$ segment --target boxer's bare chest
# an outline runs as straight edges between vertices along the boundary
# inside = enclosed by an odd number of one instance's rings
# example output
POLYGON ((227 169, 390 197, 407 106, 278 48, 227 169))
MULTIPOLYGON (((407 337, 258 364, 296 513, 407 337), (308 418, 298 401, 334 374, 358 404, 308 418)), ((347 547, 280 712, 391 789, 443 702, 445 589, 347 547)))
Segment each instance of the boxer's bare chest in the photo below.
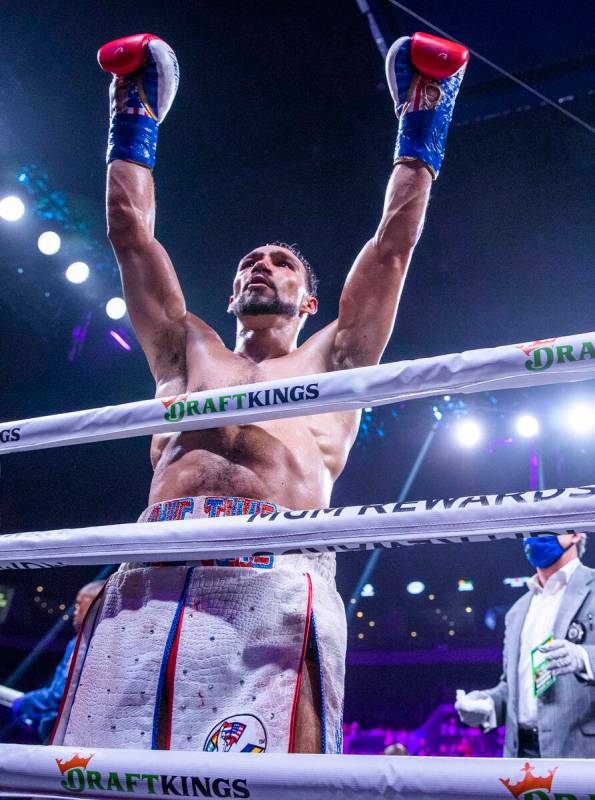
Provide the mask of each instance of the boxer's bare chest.
MULTIPOLYGON (((359 425, 359 412, 340 412, 226 427, 154 437, 151 453, 155 473, 151 493, 151 502, 183 496, 209 494, 231 494, 266 499, 293 508, 315 507, 329 503, 332 485, 343 469, 359 425)), ((194 343, 190 337, 187 344, 184 370, 173 370, 170 379, 160 382, 156 396, 162 396, 270 381, 327 371, 327 361, 323 342, 318 341, 319 347, 306 346, 286 355, 257 362, 224 348, 218 337, 207 341, 199 337, 194 343)))

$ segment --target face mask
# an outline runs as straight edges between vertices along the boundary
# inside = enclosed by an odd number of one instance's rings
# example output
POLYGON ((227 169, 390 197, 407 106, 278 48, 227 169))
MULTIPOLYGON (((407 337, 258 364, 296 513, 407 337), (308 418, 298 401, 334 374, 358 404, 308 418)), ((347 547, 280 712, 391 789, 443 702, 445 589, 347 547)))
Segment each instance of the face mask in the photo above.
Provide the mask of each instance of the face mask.
POLYGON ((569 549, 573 546, 573 542, 567 548, 561 547, 557 535, 545 535, 540 537, 526 539, 524 542, 524 551, 527 559, 532 566, 536 568, 547 568, 553 564, 569 549))

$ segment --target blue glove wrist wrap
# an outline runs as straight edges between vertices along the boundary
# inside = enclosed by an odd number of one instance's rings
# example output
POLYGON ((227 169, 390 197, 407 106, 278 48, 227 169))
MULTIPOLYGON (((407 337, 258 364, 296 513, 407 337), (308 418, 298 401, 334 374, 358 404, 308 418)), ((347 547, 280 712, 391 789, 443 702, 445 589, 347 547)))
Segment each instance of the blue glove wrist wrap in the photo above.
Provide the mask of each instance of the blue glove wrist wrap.
POLYGON ((121 113, 112 117, 109 133, 107 157, 108 163, 114 160, 119 159, 133 162, 153 169, 155 163, 158 133, 158 122, 147 115, 138 115, 126 113, 121 113))

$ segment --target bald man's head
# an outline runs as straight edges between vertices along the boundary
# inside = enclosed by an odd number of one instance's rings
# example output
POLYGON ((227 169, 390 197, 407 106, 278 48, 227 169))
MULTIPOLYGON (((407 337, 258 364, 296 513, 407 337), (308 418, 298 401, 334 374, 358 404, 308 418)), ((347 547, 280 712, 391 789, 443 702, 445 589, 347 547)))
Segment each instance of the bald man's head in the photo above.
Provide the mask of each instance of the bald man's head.
POLYGON ((81 626, 88 610, 93 601, 101 591, 105 585, 105 581, 94 581, 87 584, 80 589, 76 597, 72 621, 73 625, 77 633, 81 626))

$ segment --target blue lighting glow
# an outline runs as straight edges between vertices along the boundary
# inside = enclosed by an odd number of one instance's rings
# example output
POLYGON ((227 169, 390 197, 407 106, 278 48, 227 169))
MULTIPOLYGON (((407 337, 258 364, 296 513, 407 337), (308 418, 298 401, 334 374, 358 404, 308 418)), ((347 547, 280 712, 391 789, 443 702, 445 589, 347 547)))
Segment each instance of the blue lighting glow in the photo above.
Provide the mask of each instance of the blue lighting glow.
POLYGON ((492 631, 496 629, 497 623, 497 618, 496 611, 492 608, 488 608, 485 614, 484 622, 487 628, 492 631))

